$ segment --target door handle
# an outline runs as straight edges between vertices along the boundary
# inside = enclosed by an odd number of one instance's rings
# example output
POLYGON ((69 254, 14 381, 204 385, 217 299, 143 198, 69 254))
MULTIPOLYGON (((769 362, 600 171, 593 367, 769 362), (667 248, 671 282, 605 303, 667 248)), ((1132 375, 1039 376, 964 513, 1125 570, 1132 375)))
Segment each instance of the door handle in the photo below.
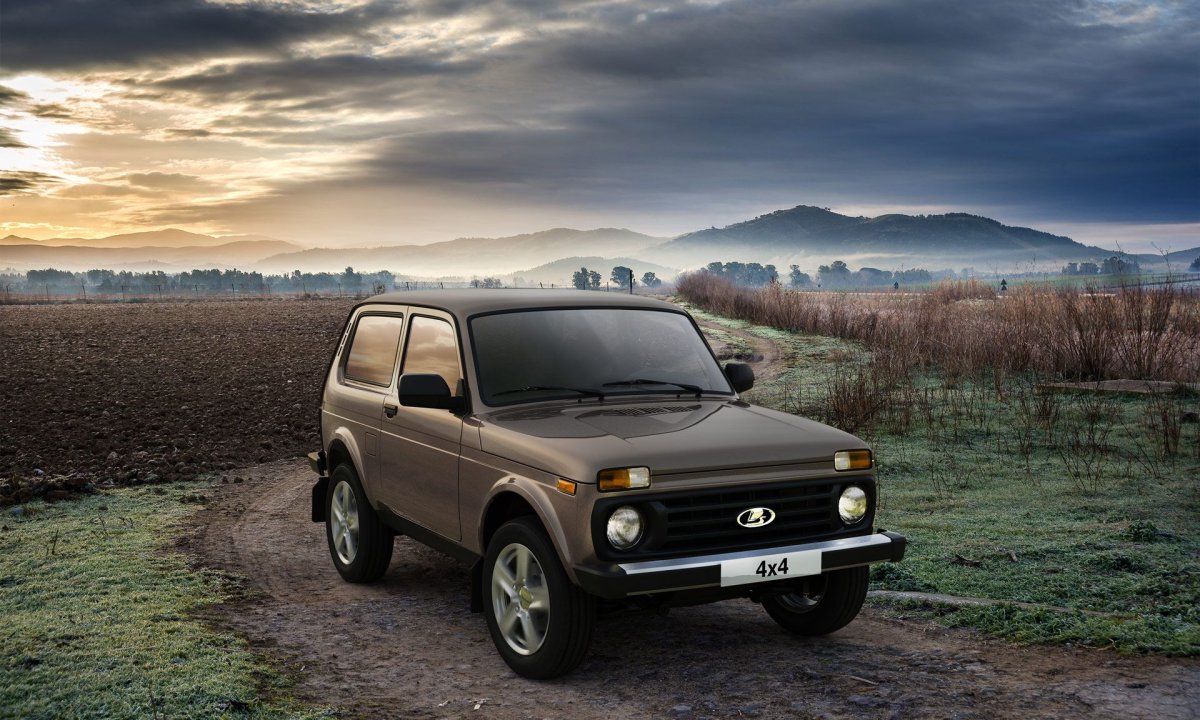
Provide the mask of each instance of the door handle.
POLYGON ((394 418, 398 411, 398 406, 390 403, 384 403, 384 409, 385 415, 389 418, 394 418))

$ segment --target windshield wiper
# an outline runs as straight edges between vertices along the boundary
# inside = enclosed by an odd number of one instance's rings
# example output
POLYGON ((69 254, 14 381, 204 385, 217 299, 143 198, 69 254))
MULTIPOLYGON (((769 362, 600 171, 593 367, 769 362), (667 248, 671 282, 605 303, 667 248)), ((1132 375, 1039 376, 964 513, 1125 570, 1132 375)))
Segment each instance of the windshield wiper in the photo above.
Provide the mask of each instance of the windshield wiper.
POLYGON ((605 396, 604 392, 595 389, 558 386, 529 385, 528 386, 492 393, 493 398, 494 397, 525 392, 544 391, 568 391, 577 393, 581 395, 596 397, 603 400, 605 396))
POLYGON ((695 393, 696 397, 700 397, 703 392, 716 392, 714 391, 707 391, 696 385, 690 384, 641 378, 631 379, 633 380, 617 381, 603 383, 604 387, 616 386, 665 385, 674 386, 689 392, 695 393))

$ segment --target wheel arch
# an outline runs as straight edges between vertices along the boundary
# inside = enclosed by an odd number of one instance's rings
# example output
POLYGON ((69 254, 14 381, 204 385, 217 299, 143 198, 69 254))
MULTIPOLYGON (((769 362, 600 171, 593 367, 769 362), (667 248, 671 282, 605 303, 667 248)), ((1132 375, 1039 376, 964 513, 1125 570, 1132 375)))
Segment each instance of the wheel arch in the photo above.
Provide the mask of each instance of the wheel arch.
POLYGON ((482 555, 486 555, 488 544, 494 534, 505 522, 518 517, 532 517, 538 522, 549 538, 561 565, 573 583, 577 581, 570 558, 569 545, 561 524, 551 520, 558 516, 546 495, 546 488, 533 480, 524 478, 516 482, 504 482, 487 501, 479 526, 479 545, 482 555))
POLYGON ((362 454, 353 434, 346 427, 339 427, 332 431, 326 451, 328 473, 332 474, 333 470, 340 464, 350 465, 362 485, 363 490, 374 508, 374 504, 363 469, 363 459, 362 454))
POLYGON ((480 528, 480 546, 485 552, 492 537, 503 524, 513 519, 524 516, 534 516, 545 528, 545 523, 539 515, 532 503, 519 493, 509 490, 505 490, 496 494, 489 502, 485 510, 480 528))

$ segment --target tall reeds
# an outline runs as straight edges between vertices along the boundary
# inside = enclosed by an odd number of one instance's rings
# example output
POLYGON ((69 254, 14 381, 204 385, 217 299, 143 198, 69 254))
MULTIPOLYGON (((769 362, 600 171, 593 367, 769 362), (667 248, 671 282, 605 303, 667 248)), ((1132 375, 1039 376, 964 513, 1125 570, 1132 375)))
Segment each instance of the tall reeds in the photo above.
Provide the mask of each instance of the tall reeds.
POLYGON ((1169 286, 1151 288, 1135 285, 1104 293, 1073 289, 1017 288, 1001 296, 978 281, 946 283, 927 293, 863 295, 788 291, 777 285, 756 289, 737 287, 725 280, 702 272, 685 275, 677 281, 678 292, 689 302, 710 311, 763 325, 859 341, 869 347, 893 379, 916 368, 937 367, 948 377, 993 378, 999 392, 1006 374, 1033 372, 1039 376, 1088 381, 1125 378, 1191 383, 1200 381, 1200 301, 1169 286))

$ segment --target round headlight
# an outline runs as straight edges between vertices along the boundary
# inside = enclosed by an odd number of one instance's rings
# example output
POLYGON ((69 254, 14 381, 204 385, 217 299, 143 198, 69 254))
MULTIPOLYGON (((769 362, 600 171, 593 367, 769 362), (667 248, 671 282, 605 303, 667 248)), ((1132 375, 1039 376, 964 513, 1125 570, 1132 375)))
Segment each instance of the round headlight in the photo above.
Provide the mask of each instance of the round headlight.
POLYGON ((860 521, 866 515, 868 507, 867 495, 863 489, 856 485, 849 485, 842 492, 838 504, 840 517, 846 525, 852 525, 860 521))
POLYGON ((618 550, 627 550, 635 546, 643 536, 643 522, 641 514, 633 506, 620 506, 610 516, 607 523, 607 538, 609 543, 618 550))

